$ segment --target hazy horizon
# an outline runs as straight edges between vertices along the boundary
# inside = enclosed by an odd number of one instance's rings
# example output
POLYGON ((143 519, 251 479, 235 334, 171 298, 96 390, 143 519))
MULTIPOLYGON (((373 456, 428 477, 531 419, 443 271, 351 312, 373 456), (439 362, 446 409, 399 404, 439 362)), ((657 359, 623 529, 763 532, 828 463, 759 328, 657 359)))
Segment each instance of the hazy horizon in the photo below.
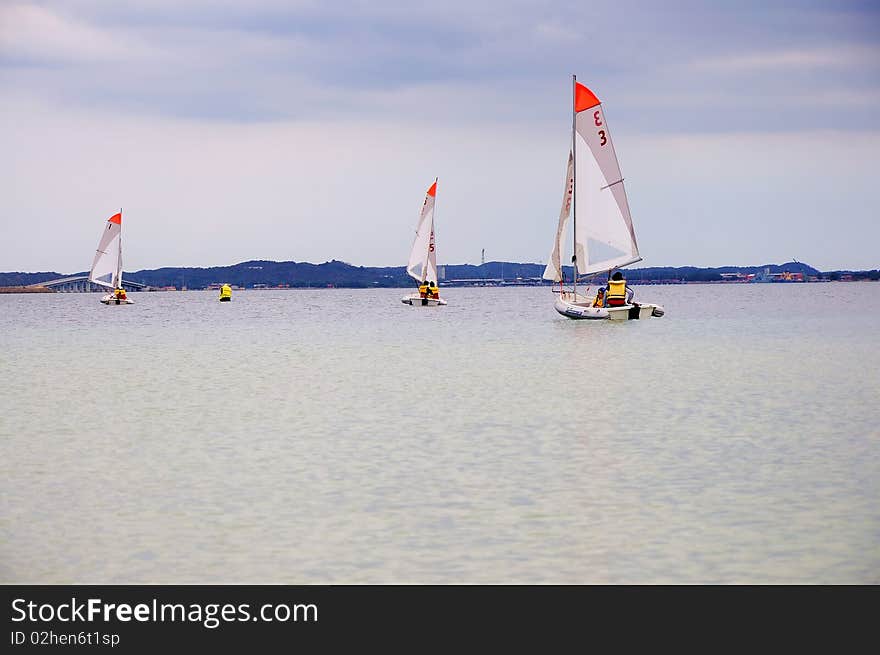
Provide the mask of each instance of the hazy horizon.
MULTIPOLYGON (((287 263, 321 265, 336 261, 353 267, 370 268, 396 268, 405 269, 405 264, 389 264, 365 265, 333 258, 319 262, 300 260, 274 260, 258 257, 252 259, 240 260, 233 263, 210 265, 187 265, 189 264, 152 266, 135 269, 125 266, 124 272, 131 274, 147 271, 155 271, 170 268, 199 269, 226 268, 254 262, 269 262, 279 264, 287 263)), ((660 264, 647 266, 640 262, 627 266, 624 271, 635 271, 652 268, 686 268, 691 267, 701 269, 740 268, 758 268, 764 266, 781 266, 791 263, 797 263, 812 267, 822 272, 839 271, 857 271, 874 270, 878 268, 860 269, 849 267, 823 269, 806 262, 798 260, 779 260, 752 264, 742 263, 699 266, 690 264, 668 265, 660 264)), ((88 268, 63 271, 57 268, 31 271, 19 270, 3 270, 0 274, 16 273, 35 274, 52 272, 65 275, 88 274, 88 268)), ((511 260, 494 260, 486 260, 485 265, 500 264, 545 266, 545 262, 519 262, 511 260)), ((472 266, 479 267, 482 263, 462 262, 437 262, 441 266, 472 266)), ((565 265, 566 270, 571 265, 565 265)))

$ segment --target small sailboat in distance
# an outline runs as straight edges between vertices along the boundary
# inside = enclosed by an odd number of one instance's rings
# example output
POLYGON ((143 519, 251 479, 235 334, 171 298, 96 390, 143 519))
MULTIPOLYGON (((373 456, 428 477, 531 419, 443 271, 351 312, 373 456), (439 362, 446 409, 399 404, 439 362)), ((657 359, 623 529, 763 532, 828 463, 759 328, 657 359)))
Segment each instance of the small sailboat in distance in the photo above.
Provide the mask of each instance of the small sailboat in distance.
POLYGON ((571 319, 600 319, 623 320, 663 315, 664 311, 660 305, 634 302, 619 272, 611 279, 611 271, 641 260, 619 164, 600 102, 593 92, 572 76, 573 94, 572 143, 568 161, 565 189, 554 246, 542 277, 559 283, 558 296, 554 306, 557 312, 571 319), (609 278, 608 299, 577 293, 578 275, 593 275, 607 271, 609 278), (572 216, 574 243, 572 260, 573 276, 571 291, 564 289, 564 271, 561 258, 569 216, 572 216))
POLYGON ((437 285, 437 270, 434 225, 434 215, 435 199, 438 181, 436 177, 434 182, 427 192, 420 216, 406 272, 419 283, 419 291, 408 295, 401 299, 403 303, 413 306, 443 306, 448 303, 439 297, 439 289, 437 285))
POLYGON ((89 282, 108 288, 111 292, 101 298, 100 302, 106 305, 118 305, 133 304, 132 300, 128 298, 123 286, 122 275, 122 248, 121 244, 122 210, 108 219, 102 234, 89 275, 89 282))

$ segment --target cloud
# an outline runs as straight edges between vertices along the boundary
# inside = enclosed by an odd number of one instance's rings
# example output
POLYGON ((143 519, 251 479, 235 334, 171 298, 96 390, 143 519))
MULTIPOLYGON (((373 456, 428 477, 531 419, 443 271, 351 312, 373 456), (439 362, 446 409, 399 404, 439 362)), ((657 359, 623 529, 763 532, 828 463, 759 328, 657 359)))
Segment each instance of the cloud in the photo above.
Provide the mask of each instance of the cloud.
MULTIPOLYGON (((756 123, 740 126, 723 109, 724 98, 735 95, 784 110, 763 118, 793 129, 820 128, 824 116, 790 113, 779 97, 803 96, 829 84, 825 72, 833 70, 835 91, 842 97, 867 98, 880 86, 877 77, 878 35, 857 27, 875 16, 868 10, 843 12, 832 6, 766 7, 759 3, 737 3, 735 11, 722 4, 611 2, 453 2, 416 4, 389 1, 327 3, 262 0, 251 2, 170 2, 73 0, 62 5, 11 4, 4 15, 1 99, 35 99, 66 107, 92 107, 142 115, 241 121, 342 120, 368 116, 406 121, 416 117, 443 123, 539 120, 555 123, 564 119, 569 74, 574 72, 617 105, 620 122, 651 120, 671 130, 755 129, 756 123), (641 99, 627 108, 626 98, 641 99)), ((879 123, 880 118, 855 106, 856 114, 839 122, 859 130, 879 123)))
POLYGON ((790 71, 817 70, 821 71, 862 66, 874 69, 880 68, 880 47, 855 47, 817 48, 812 49, 756 52, 694 59, 691 66, 694 71, 715 73, 790 72, 790 71))
POLYGON ((40 6, 21 4, 0 5, 0 53, 5 60, 16 62, 73 64, 92 62, 128 62, 161 56, 160 52, 139 39, 115 34, 110 31, 98 28, 84 21, 70 18, 40 6))
POLYGON ((343 2, 124 0, 70 0, 64 3, 18 2, 0 7, 0 225, 0 260, 8 267, 80 270, 94 247, 93 223, 121 204, 127 208, 128 264, 141 268, 170 264, 218 264, 258 257, 317 261, 337 257, 359 264, 391 264, 405 256, 426 183, 439 174, 438 251, 445 262, 475 261, 483 246, 490 258, 536 260, 546 257, 570 134, 571 72, 601 96, 628 182, 640 245, 649 264, 713 264, 778 258, 767 250, 796 238, 799 258, 819 266, 866 266, 873 254, 824 239, 828 215, 855 216, 867 244, 880 238, 863 208, 879 204, 867 172, 879 168, 876 134, 880 133, 879 14, 869 5, 816 2, 794 4, 606 1, 405 3, 401 1, 343 2), (33 223, 38 222, 55 241, 31 248, 33 223), (773 218, 773 239, 755 239, 773 218), (699 249, 688 249, 696 230, 703 236, 699 249), (735 240, 710 236, 735 229, 735 240))

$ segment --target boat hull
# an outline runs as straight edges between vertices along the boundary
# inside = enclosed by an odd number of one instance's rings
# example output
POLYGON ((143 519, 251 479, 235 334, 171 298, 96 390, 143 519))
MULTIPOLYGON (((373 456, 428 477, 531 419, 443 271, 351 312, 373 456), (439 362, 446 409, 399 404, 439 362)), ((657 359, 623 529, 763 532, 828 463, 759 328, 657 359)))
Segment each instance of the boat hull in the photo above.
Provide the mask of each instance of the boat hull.
POLYGON ((558 298, 554 305, 557 312, 566 317, 577 320, 601 320, 610 318, 608 311, 604 308, 592 307, 584 303, 566 301, 558 298))
POLYGON ((556 300, 554 306, 557 312, 566 317, 575 320, 605 320, 622 321, 655 317, 661 317, 665 312, 661 305, 646 303, 634 303, 621 306, 604 308, 594 307, 587 300, 573 301, 561 297, 556 300))
POLYGON ((229 302, 231 301, 231 297, 222 297, 218 299, 221 302, 229 302))
POLYGON ((400 302, 413 306, 427 306, 431 307, 448 305, 446 301, 442 299, 422 298, 417 294, 412 294, 402 298, 400 302))
POLYGON ((121 305, 134 304, 134 302, 128 298, 124 299, 119 299, 115 298, 112 294, 108 294, 101 298, 100 303, 107 305, 121 305))

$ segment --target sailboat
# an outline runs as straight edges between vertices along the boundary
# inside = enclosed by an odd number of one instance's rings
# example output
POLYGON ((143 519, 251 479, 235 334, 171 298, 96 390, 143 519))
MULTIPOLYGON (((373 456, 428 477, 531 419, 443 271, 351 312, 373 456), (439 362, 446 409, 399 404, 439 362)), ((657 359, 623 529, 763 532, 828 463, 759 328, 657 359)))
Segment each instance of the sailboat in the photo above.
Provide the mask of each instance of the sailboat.
POLYGON ((619 165, 601 103, 594 93, 572 76, 573 93, 572 143, 569 155, 564 195, 554 245, 542 278, 560 283, 554 291, 559 294, 554 306, 560 314, 573 319, 600 319, 623 320, 663 315, 664 311, 660 305, 632 302, 629 297, 624 305, 609 307, 595 307, 593 297, 577 292, 578 275, 594 275, 626 266, 641 260, 619 165), (569 216, 572 216, 574 241, 572 261, 573 275, 571 290, 563 289, 564 276, 561 258, 569 216))
MULTIPOLYGON (((437 185, 437 177, 427 192, 420 215, 415 237, 407 266, 407 273, 422 286, 427 282, 437 282, 437 271, 434 226, 434 210, 437 185)), ((443 306, 448 303, 439 297, 423 297, 419 292, 407 295, 401 299, 403 303, 413 306, 443 306)))
POLYGON ((112 305, 134 304, 128 297, 120 298, 113 293, 116 289, 122 289, 122 249, 121 242, 122 210, 110 217, 107 221, 100 240, 89 275, 89 282, 108 288, 111 292, 101 298, 100 302, 106 305, 112 305))

